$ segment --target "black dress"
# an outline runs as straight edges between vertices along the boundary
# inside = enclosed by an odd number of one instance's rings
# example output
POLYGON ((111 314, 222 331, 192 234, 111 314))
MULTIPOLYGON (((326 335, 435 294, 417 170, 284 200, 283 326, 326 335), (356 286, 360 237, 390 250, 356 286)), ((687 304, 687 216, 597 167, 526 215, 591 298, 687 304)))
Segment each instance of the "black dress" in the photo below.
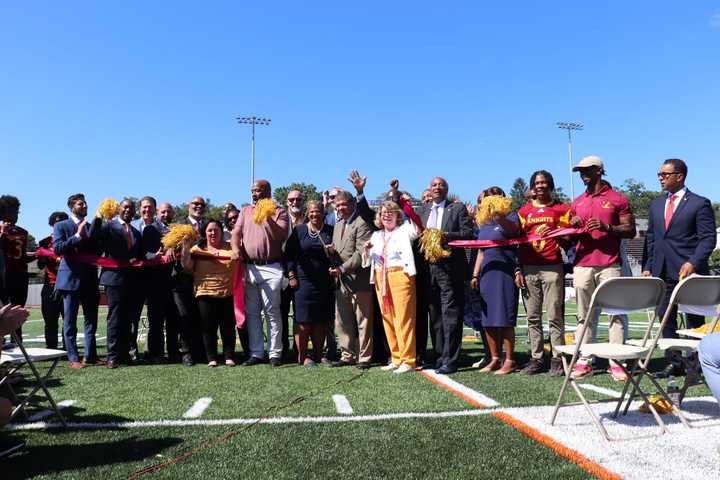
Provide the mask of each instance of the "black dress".
POLYGON ((286 245, 285 256, 288 270, 296 272, 296 276, 299 284, 297 289, 294 293, 295 322, 299 324, 316 323, 328 323, 331 312, 331 278, 329 274, 330 262, 319 239, 326 245, 332 244, 333 226, 324 224, 319 234, 320 238, 310 234, 307 224, 302 224, 295 227, 286 245))

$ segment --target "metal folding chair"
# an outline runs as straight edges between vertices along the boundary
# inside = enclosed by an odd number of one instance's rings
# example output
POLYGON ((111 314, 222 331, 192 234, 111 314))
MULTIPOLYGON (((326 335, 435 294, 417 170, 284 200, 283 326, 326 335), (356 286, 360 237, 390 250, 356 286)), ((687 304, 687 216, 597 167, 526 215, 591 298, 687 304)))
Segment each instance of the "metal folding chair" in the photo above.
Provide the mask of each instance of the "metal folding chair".
MULTIPOLYGON (((578 329, 575 344, 555 347, 561 353, 565 376, 550 422, 553 426, 561 407, 578 404, 564 402, 568 386, 572 387, 594 423, 608 441, 612 440, 597 414, 593 410, 575 380, 571 378, 572 371, 581 356, 592 356, 616 361, 627 374, 626 389, 628 384, 633 384, 646 402, 648 398, 622 363, 626 361, 635 364, 649 353, 651 347, 622 344, 600 343, 591 343, 585 340, 585 330, 590 328, 596 311, 609 314, 624 314, 651 308, 656 309, 662 301, 665 291, 665 284, 661 279, 648 277, 619 277, 605 280, 596 289, 591 299, 588 318, 578 329), (568 355, 572 360, 567 361, 568 355)), ((662 431, 666 430, 658 413, 652 405, 649 405, 662 431)), ((651 322, 648 331, 653 327, 651 322)))
MULTIPOLYGON (((720 304, 720 276, 705 276, 693 275, 678 283, 672 293, 666 312, 666 317, 670 316, 675 308, 682 313, 696 314, 713 318, 708 331, 713 332, 720 319, 718 308, 720 304)), ((676 352, 684 365, 686 373, 683 385, 680 390, 677 404, 679 408, 688 389, 702 379, 697 354, 700 341, 706 334, 690 329, 680 329, 675 332, 680 335, 693 338, 657 338, 657 348, 676 352)), ((637 345, 645 345, 650 341, 647 331, 645 337, 641 340, 628 342, 637 345)), ((634 390, 628 399, 628 403, 623 412, 625 414, 634 395, 634 390)), ((651 356, 648 356, 643 363, 647 365, 651 356)))
POLYGON ((10 334, 17 347, 8 351, 3 351, 1 361, 10 365, 5 375, 0 381, 0 386, 6 385, 13 403, 15 405, 11 414, 10 421, 21 413, 27 419, 26 406, 38 391, 42 390, 52 409, 58 417, 63 426, 67 426, 63 416, 47 387, 46 382, 51 376, 60 359, 66 357, 67 352, 60 350, 56 350, 41 348, 25 348, 15 331, 10 334), (21 398, 17 395, 9 381, 10 376, 26 364, 35 378, 35 384, 30 393, 21 398), (54 360, 44 375, 41 375, 33 361, 54 360))

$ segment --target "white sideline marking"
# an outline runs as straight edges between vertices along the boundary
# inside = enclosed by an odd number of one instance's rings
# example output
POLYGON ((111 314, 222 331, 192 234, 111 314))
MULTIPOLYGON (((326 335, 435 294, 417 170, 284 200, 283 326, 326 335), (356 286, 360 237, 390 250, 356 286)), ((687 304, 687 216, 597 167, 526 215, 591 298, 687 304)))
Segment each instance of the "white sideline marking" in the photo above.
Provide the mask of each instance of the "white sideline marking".
MULTIPOLYGON (((415 412, 354 416, 285 417, 257 418, 246 419, 242 418, 209 420, 168 420, 146 421, 110 422, 67 422, 68 428, 91 430, 98 429, 122 429, 163 427, 212 426, 235 425, 264 424, 338 423, 394 420, 398 419, 445 418, 475 416, 490 414, 496 411, 495 409, 475 409, 469 410, 438 412, 415 412)), ((12 424, 5 426, 6 430, 39 430, 63 428, 62 424, 58 422, 36 422, 21 424, 12 424)))
POLYGON ((423 371, 440 383, 452 389, 456 390, 478 402, 479 403, 488 407, 497 407, 500 405, 497 401, 454 380, 445 375, 436 373, 436 370, 429 369, 423 371))
POLYGON ((214 400, 210 397, 204 397, 197 400, 190 409, 186 411, 183 415, 184 418, 198 418, 202 415, 212 402, 214 400))
POLYGON ((582 383, 578 383, 578 386, 583 389, 599 393, 615 398, 620 398, 621 394, 620 392, 610 389, 598 386, 591 384, 582 383))
MULTIPOLYGON (((56 413, 52 410, 42 410, 29 417, 29 422, 35 422, 52 415, 56 413)), ((73 405, 76 403, 75 400, 65 400, 55 403, 60 411, 65 408, 73 405)))
POLYGON ((344 395, 334 394, 332 398, 335 404, 336 409, 339 414, 349 415, 353 413, 353 410, 348 400, 344 395))

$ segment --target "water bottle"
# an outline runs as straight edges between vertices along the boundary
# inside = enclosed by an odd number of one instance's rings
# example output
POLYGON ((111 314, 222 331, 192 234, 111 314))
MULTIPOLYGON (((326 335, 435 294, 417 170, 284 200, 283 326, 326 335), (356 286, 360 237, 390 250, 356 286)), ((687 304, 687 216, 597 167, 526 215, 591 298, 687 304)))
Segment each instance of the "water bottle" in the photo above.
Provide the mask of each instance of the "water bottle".
POLYGON ((680 399, 680 390, 676 382, 675 377, 671 376, 668 378, 667 389, 667 394, 670 399, 675 405, 679 405, 680 399))

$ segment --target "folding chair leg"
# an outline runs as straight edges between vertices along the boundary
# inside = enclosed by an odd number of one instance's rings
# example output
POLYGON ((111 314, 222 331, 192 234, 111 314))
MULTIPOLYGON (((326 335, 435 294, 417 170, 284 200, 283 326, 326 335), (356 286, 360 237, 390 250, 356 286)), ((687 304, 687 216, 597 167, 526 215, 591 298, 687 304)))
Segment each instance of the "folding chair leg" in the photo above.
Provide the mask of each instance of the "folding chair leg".
POLYGON ((581 390, 574 381, 571 381, 571 385, 579 397, 586 410, 595 424, 602 433, 607 441, 611 441, 612 439, 605 428, 602 424, 599 418, 592 409, 587 401, 584 396, 581 390))
POLYGON ((673 405, 673 412, 680 420, 683 425, 688 429, 692 428, 688 422, 678 404, 672 401, 665 391, 659 384, 655 378, 648 374, 648 377, 654 385, 659 393, 662 397, 673 405))
POLYGON ((552 416, 551 415, 550 425, 554 425, 558 412, 564 399, 565 394, 568 384, 570 380, 570 370, 566 360, 565 356, 561 355, 561 359, 563 364, 563 368, 565 372, 565 378, 562 385, 560 393, 555 405, 552 416))
MULTIPOLYGON (((632 377, 628 376, 628 378, 634 385, 635 389, 648 406, 656 421, 661 430, 661 434, 668 433, 667 427, 652 403, 650 402, 648 397, 641 389, 638 381, 632 377)), ((641 371, 641 375, 639 375, 639 380, 643 376, 641 371)), ((648 378, 652 378, 649 375, 648 378)), ((627 411, 627 405, 626 408, 627 411)))
MULTIPOLYGON (((615 410, 613 414, 613 418, 617 418, 624 399, 629 389, 631 382, 627 378, 624 383, 623 389, 617 403, 615 410)), ((634 376, 637 369, 638 363, 639 362, 635 361, 633 363, 632 369, 630 372, 630 376, 634 376)))

